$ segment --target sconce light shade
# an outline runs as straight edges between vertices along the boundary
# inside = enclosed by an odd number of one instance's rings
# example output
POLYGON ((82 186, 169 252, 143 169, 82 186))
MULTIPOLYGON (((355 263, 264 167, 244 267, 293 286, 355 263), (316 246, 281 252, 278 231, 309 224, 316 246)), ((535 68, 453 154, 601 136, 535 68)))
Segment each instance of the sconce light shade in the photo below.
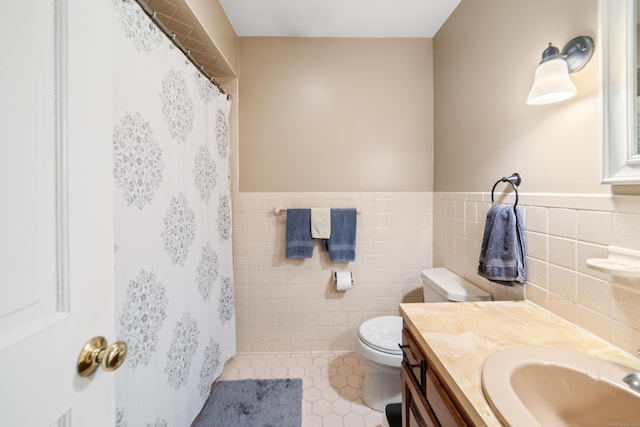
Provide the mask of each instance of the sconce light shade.
POLYGON ((566 61, 559 57, 558 58, 546 61, 542 63, 537 67, 533 85, 527 99, 528 105, 540 105, 563 101, 572 97, 577 93, 576 87, 569 77, 568 67, 566 61))
POLYGON ((570 40, 563 49, 562 53, 550 43, 543 53, 541 62, 536 70, 533 85, 527 99, 527 105, 540 105, 563 101, 572 97, 577 93, 576 87, 570 78, 569 74, 580 70, 587 64, 593 55, 594 47, 594 40, 588 36, 580 36, 570 40))

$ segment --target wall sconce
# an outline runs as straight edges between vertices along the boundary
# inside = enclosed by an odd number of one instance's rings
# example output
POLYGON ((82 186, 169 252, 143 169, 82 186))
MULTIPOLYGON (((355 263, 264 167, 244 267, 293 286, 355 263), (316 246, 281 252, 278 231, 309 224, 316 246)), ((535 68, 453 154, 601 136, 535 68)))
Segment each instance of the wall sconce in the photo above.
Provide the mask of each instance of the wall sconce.
POLYGON ((543 53, 541 61, 536 70, 533 85, 527 99, 527 105, 540 105, 558 102, 571 98, 576 94, 577 90, 570 78, 569 74, 580 70, 587 64, 593 55, 594 47, 594 39, 588 36, 579 36, 568 42, 561 52, 550 43, 543 53))

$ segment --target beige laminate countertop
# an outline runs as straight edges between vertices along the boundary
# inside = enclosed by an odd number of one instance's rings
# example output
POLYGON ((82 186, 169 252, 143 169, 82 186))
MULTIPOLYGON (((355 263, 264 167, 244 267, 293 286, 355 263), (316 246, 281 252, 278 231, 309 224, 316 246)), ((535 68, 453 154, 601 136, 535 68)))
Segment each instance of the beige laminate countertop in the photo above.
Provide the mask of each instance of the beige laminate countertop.
POLYGON ((400 304, 400 313, 420 346, 450 387, 477 426, 502 426, 485 398, 481 384, 481 373, 484 360, 494 352, 508 347, 538 346, 577 350, 592 355, 617 362, 640 370, 640 360, 553 314, 527 301, 507 301, 501 302, 426 303, 400 304))

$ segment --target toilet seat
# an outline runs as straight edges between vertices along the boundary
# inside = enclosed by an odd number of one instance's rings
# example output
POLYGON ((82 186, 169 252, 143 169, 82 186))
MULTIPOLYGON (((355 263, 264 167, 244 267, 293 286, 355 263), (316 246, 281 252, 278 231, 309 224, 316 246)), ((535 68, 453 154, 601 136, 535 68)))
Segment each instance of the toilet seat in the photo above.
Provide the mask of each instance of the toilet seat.
POLYGON ((384 353, 392 355, 403 355, 399 345, 402 340, 402 318, 399 316, 381 316, 370 319, 362 323, 359 329, 359 337, 362 342, 371 348, 384 353))

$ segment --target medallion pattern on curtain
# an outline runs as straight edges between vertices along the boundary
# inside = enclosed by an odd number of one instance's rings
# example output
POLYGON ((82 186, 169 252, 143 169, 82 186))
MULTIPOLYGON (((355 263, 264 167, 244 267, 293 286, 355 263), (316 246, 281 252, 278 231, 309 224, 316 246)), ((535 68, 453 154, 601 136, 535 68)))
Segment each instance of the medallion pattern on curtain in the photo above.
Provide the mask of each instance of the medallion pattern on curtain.
POLYGON ((118 338, 128 343, 129 354, 125 363, 117 372, 117 427, 180 427, 190 425, 208 397, 211 384, 221 372, 225 361, 235 353, 235 331, 231 231, 230 164, 228 124, 230 104, 224 95, 196 69, 150 20, 134 0, 113 0, 114 82, 113 143, 115 194, 115 223, 116 315, 118 338))

